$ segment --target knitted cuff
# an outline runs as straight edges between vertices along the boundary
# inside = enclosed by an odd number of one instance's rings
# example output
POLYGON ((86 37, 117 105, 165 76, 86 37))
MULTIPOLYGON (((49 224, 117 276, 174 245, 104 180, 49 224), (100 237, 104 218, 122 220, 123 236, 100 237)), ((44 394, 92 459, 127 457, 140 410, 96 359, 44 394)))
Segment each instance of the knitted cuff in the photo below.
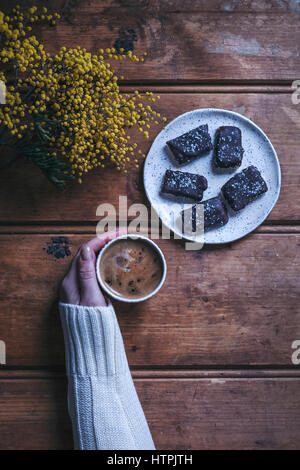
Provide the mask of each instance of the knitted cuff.
POLYGON ((127 360, 121 335, 113 307, 110 303, 107 307, 90 307, 68 304, 60 302, 59 307, 60 315, 63 328, 65 342, 66 362, 67 375, 94 376, 110 376, 125 372, 128 367, 127 360))

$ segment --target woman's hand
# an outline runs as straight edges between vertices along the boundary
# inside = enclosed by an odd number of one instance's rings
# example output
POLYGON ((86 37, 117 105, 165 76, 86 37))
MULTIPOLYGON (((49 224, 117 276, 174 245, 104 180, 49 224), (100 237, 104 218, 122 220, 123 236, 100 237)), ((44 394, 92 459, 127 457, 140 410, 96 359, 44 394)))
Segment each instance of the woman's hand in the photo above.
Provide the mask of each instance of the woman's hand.
POLYGON ((73 259, 69 270, 62 282, 59 291, 59 300, 66 303, 85 306, 106 306, 106 302, 98 284, 96 272, 96 253, 109 241, 118 236, 126 233, 126 229, 125 229, 114 232, 107 232, 102 235, 91 240, 83 245, 78 251, 73 259))

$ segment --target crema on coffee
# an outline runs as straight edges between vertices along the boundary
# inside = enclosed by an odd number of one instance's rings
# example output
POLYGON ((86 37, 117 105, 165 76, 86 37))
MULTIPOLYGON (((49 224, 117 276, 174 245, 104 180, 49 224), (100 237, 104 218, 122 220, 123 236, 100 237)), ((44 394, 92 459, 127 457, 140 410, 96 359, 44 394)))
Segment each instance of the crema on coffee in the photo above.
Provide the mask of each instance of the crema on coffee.
POLYGON ((158 253, 150 244, 142 240, 136 240, 128 238, 118 240, 106 249, 102 256, 100 266, 100 276, 105 285, 113 294, 129 299, 136 299, 144 297, 153 292, 159 284, 163 275, 163 266, 158 253))

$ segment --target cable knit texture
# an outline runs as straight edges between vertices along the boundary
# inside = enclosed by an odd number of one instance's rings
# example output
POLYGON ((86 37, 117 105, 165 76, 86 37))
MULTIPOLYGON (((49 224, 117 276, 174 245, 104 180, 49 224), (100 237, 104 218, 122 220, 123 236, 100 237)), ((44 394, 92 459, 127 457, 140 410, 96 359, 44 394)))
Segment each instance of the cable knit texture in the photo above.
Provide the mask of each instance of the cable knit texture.
POLYGON ((135 389, 129 368, 122 338, 116 316, 112 305, 105 307, 87 307, 60 303, 59 308, 65 340, 66 366, 68 378, 68 406, 73 428, 74 443, 75 449, 90 450, 134 450, 155 449, 145 416, 135 389))

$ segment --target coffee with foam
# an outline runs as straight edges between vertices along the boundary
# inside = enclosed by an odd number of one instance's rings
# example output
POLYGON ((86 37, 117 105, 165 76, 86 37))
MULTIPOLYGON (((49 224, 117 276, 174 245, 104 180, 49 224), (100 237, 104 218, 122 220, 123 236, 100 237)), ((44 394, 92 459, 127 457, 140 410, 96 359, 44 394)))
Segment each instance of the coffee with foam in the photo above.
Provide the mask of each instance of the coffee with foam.
POLYGON ((135 299, 142 298, 152 293, 158 287, 163 275, 163 267, 162 262, 158 253, 152 245, 143 240, 126 238, 118 240, 107 248, 103 254, 100 265, 100 274, 102 282, 105 283, 106 288, 114 294, 127 299, 135 299))

